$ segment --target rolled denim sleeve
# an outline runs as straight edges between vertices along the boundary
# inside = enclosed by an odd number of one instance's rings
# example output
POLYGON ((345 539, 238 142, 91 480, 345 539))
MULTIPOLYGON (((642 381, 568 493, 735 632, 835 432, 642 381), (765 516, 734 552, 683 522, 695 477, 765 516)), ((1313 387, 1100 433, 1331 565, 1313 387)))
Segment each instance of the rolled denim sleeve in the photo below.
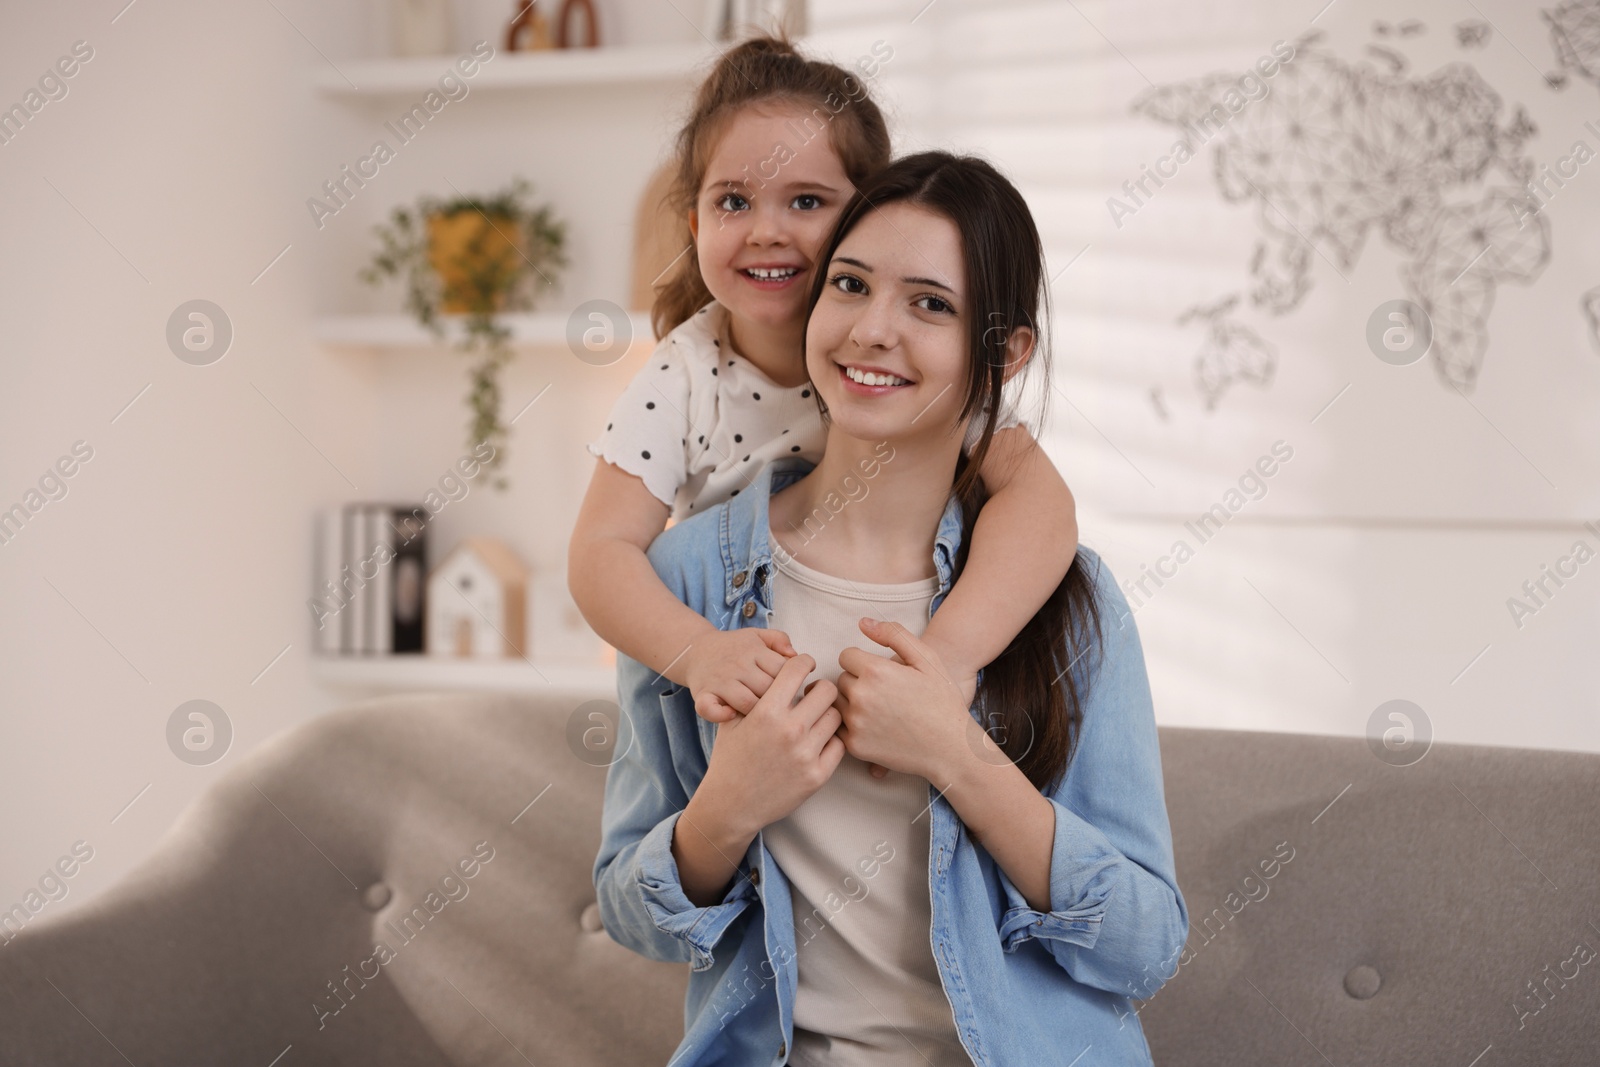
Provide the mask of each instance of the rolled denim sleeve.
POLYGON ((696 782, 704 775, 705 758, 694 722, 692 705, 671 698, 682 691, 638 662, 619 653, 617 674, 623 715, 616 747, 621 753, 607 769, 600 849, 592 872, 603 926, 617 943, 651 959, 692 963, 694 971, 712 967, 712 951, 731 923, 759 897, 743 863, 722 903, 696 908, 685 895, 671 846, 676 825, 689 799, 679 773, 688 769, 696 782))
POLYGON ((745 869, 736 871, 732 885, 720 903, 704 907, 695 907, 684 894, 676 863, 671 853, 671 841, 680 812, 669 816, 648 833, 639 844, 635 857, 637 887, 645 909, 656 929, 688 945, 693 971, 709 969, 714 963, 713 950, 729 926, 759 896, 745 869))
POLYGON ((1050 873, 1050 911, 1033 909, 1001 867, 995 865, 1006 901, 997 930, 1005 952, 1012 953, 1029 940, 1037 939, 1075 980, 1107 991, 1147 998, 1171 975, 1188 934, 1188 911, 1177 883, 1164 791, 1157 730, 1141 643, 1125 598, 1102 561, 1095 555, 1096 593, 1101 610, 1102 654, 1082 676, 1089 686, 1078 744, 1066 774, 1048 797, 1056 813, 1050 873))

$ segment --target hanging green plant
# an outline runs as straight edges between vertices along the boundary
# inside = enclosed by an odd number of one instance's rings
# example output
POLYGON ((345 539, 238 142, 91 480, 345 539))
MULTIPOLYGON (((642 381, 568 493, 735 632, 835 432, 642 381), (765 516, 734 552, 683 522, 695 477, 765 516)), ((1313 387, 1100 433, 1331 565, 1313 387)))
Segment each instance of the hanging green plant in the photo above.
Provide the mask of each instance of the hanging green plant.
MULTIPOLYGON (((487 467, 497 471, 505 453, 507 430, 500 420, 500 369, 512 358, 511 331, 500 317, 509 312, 531 310, 541 290, 555 284, 565 260, 565 223, 555 218, 549 207, 532 205, 528 199, 532 187, 525 179, 514 177, 507 188, 489 197, 458 196, 449 200, 423 195, 413 207, 399 206, 392 211, 389 223, 374 226, 382 246, 359 276, 373 286, 388 278, 404 277, 406 306, 420 324, 442 340, 445 334, 440 315, 462 315, 461 352, 479 357, 471 370, 467 399, 471 415, 467 445, 470 449, 485 441, 495 449, 487 467)), ((509 484, 497 473, 492 484, 502 490, 509 484)))

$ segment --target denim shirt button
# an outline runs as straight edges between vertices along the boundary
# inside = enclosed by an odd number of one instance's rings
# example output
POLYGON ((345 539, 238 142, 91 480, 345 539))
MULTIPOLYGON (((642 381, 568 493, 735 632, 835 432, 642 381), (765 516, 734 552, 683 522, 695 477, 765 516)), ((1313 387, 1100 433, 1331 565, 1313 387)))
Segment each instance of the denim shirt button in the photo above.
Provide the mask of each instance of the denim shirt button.
POLYGON ((741 569, 733 578, 733 585, 736 587, 742 587, 747 577, 747 572, 741 569))
POLYGON ((757 869, 752 869, 749 873, 749 878, 752 884, 752 885, 759 886, 760 882, 760 871, 757 869))
POLYGON ((756 610, 756 606, 755 601, 751 600, 745 602, 742 612, 743 616, 747 619, 753 616, 756 610))

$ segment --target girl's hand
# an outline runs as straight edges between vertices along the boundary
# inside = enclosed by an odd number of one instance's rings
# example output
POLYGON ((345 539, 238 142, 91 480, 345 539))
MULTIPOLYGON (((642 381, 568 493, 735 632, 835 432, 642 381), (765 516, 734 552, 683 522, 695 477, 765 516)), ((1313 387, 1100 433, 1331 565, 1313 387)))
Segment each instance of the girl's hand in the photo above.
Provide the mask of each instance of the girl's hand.
POLYGON ((976 727, 958 689, 947 678, 947 672, 938 653, 899 623, 886 623, 863 617, 858 625, 868 638, 895 651, 896 656, 890 659, 861 648, 847 648, 838 656, 842 670, 837 687, 840 695, 836 705, 841 714, 840 737, 850 755, 895 771, 920 775, 932 781, 940 775, 939 769, 960 753, 969 727, 976 727))
POLYGON ((833 704, 838 689, 824 678, 811 684, 797 704, 795 694, 816 663, 810 655, 798 654, 784 662, 772 682, 747 715, 735 717, 717 730, 708 769, 699 791, 717 797, 716 808, 738 822, 738 831, 753 834, 790 814, 829 780, 845 754, 845 744, 835 735, 842 718, 833 704))
POLYGON ((746 628, 729 631, 713 630, 695 639, 685 654, 685 676, 698 714, 709 722, 722 723, 749 712, 766 692, 787 658, 797 655, 787 635, 781 631, 759 628, 746 628))

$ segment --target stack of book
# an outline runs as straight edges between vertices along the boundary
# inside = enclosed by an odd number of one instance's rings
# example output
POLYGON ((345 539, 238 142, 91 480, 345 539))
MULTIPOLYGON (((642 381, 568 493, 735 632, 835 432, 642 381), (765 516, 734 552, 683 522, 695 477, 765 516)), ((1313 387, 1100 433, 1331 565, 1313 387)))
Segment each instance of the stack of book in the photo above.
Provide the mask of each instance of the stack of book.
POLYGON ((320 512, 317 517, 314 590, 308 604, 312 618, 313 646, 320 654, 370 654, 421 653, 424 646, 428 509, 421 504, 355 503, 320 512))

